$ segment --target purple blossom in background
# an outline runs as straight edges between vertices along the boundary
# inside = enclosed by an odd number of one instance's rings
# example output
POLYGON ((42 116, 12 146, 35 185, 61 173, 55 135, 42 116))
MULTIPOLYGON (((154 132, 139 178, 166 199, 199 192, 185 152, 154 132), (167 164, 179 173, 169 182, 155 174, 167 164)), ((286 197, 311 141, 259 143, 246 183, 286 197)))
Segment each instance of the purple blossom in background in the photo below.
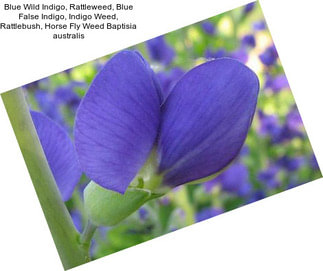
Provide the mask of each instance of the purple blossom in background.
POLYGON ((272 89, 273 92, 277 93, 281 91, 281 90, 285 88, 289 88, 289 84, 287 78, 285 74, 278 75, 275 77, 270 76, 272 75, 266 74, 266 78, 265 87, 268 88, 272 89))
POLYGON ((148 212, 146 208, 144 207, 140 207, 138 211, 140 220, 144 221, 145 220, 146 220, 148 216, 148 212))
POLYGON ((214 35, 216 33, 216 29, 213 23, 212 23, 208 21, 205 21, 201 23, 201 28, 202 26, 203 31, 209 35, 214 35))
POLYGON ((248 4, 244 6, 243 12, 246 14, 250 13, 254 8, 256 3, 257 2, 250 2, 252 3, 248 3, 248 4))
POLYGON ((211 207, 207 207, 209 208, 205 208, 200 211, 196 213, 195 217, 195 221, 198 222, 211 218, 220 214, 223 213, 223 210, 219 208, 211 207))
POLYGON ((223 190, 228 192, 237 194, 237 195, 242 197, 246 196, 250 193, 252 189, 251 185, 249 181, 249 175, 248 170, 245 165, 241 164, 242 163, 238 163, 231 166, 218 177, 219 181, 221 184, 223 190))
POLYGON ((31 116, 48 163, 61 194, 63 200, 66 201, 72 196, 73 191, 81 176, 81 171, 73 144, 66 131, 56 123, 42 113, 31 111, 31 116))
POLYGON ((248 60, 248 53, 245 48, 238 48, 238 49, 230 53, 229 56, 233 58, 234 59, 236 59, 243 63, 246 63, 248 60))
POLYGON ((274 139, 275 139, 280 136, 281 131, 281 127, 279 123, 278 117, 275 115, 268 115, 263 112, 264 111, 258 110, 258 116, 260 121, 260 125, 259 130, 260 135, 268 136, 274 139))
POLYGON ((169 45, 167 43, 165 40, 164 36, 159 36, 157 37, 147 41, 146 44, 150 58, 155 61, 161 63, 165 65, 169 65, 173 60, 175 56, 175 52, 173 48, 169 45))
POLYGON ((166 72, 159 72, 156 74, 161 86, 162 91, 165 98, 169 95, 170 91, 180 78, 180 77, 184 75, 185 71, 180 68, 176 67, 166 72))
POLYGON ((269 46, 264 52, 259 55, 259 57, 262 63, 267 66, 271 66, 275 64, 278 57, 278 54, 274 45, 269 46))
POLYGON ((93 81, 78 110, 75 123, 75 143, 82 169, 91 180, 108 189, 123 193, 145 163, 154 148, 157 152, 157 166, 156 173, 163 176, 162 186, 175 187, 211 175, 223 169, 237 156, 244 142, 255 111, 259 87, 258 79, 254 72, 239 62, 229 58, 210 61, 194 68, 181 77, 163 103, 155 75, 149 65, 139 53, 132 51, 122 51, 110 59, 93 81))
POLYGON ((34 95, 40 110, 47 116, 58 123, 63 126, 65 125, 64 120, 59 110, 59 105, 53 94, 47 91, 43 90, 36 90, 34 95))
POLYGON ((294 108, 287 114, 286 119, 286 124, 290 130, 297 131, 298 131, 303 128, 303 125, 301 117, 297 108, 294 108))
POLYGON ((55 92, 54 97, 59 104, 63 104, 68 106, 75 111, 79 105, 81 100, 80 96, 75 93, 74 89, 77 87, 82 88, 86 88, 87 86, 85 83, 81 82, 71 82, 69 85, 63 86, 58 87, 55 92))
POLYGON ((320 170, 318 163, 314 154, 313 154, 310 159, 310 162, 312 169, 316 170, 320 170))
POLYGON ((253 24, 253 29, 256 31, 260 31, 265 30, 267 26, 266 27, 266 22, 262 20, 258 21, 253 24))
POLYGON ((279 158, 277 162, 277 164, 289 171, 291 172, 294 171, 298 170, 305 162, 305 158, 303 157, 292 157, 284 156, 280 158, 279 158))
POLYGON ((244 197, 251 193, 252 187, 249 181, 249 175, 248 170, 245 165, 241 163, 237 163, 232 165, 226 170, 214 179, 204 184, 207 192, 211 191, 212 188, 216 185, 220 185, 223 190, 229 193, 233 193, 239 196, 244 197))
POLYGON ((281 126, 280 133, 274 138, 273 142, 276 143, 280 143, 296 138, 302 138, 304 137, 303 126, 301 118, 297 109, 293 108, 287 115, 286 117, 286 121, 282 127, 281 126))
POLYGON ((265 170, 261 170, 258 175, 258 180, 264 184, 269 188, 273 189, 279 187, 280 183, 278 180, 277 175, 279 171, 279 169, 277 166, 273 165, 269 165, 265 170))
POLYGON ((254 35, 250 34, 246 34, 248 35, 243 36, 241 40, 242 47, 243 46, 253 48, 256 46, 256 41, 254 35))
POLYGON ((168 196, 163 196, 163 197, 159 199, 160 204, 165 206, 170 204, 170 200, 168 196))
POLYGON ((247 203, 252 203, 265 198, 266 196, 265 192, 262 190, 257 190, 255 191, 254 191, 248 200, 247 203))
POLYGON ((25 90, 35 89, 39 89, 43 86, 41 85, 47 85, 48 83, 48 78, 45 78, 38 80, 24 85, 20 87, 25 90))

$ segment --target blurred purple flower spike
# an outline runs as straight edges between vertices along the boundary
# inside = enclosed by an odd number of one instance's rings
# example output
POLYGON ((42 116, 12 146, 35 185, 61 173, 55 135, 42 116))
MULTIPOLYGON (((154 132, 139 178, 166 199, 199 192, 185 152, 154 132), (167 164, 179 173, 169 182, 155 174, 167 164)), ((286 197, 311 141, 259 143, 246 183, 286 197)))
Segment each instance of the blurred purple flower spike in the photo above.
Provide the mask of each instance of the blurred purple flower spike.
POLYGON ((279 123, 278 117, 275 115, 268 115, 263 112, 264 111, 258 110, 258 116, 260 121, 260 125, 259 130, 260 135, 266 136, 270 136, 271 138, 275 138, 279 135, 281 131, 281 127, 279 123))
POLYGON ((59 104, 63 104, 68 106, 75 111, 79 105, 81 100, 80 96, 76 94, 77 93, 73 90, 78 87, 83 89, 87 88, 87 84, 80 82, 75 81, 65 86, 61 86, 56 89, 54 97, 59 104))
POLYGON ((250 194, 252 187, 249 181, 249 175, 248 170, 244 164, 238 162, 232 165, 226 170, 213 180, 205 183, 205 187, 208 192, 215 185, 219 184, 223 190, 229 193, 233 193, 239 196, 244 197, 250 194))
POLYGON ((266 79, 265 86, 266 88, 270 88, 274 93, 277 93, 281 91, 282 89, 289 88, 289 84, 287 78, 285 74, 282 74, 275 77, 270 76, 272 75, 266 74, 266 79))
POLYGON ((292 172, 298 170, 301 166, 305 164, 305 162, 306 162, 304 157, 290 157, 285 155, 279 159, 278 158, 277 164, 289 171, 292 172))
POLYGON ((261 170, 258 175, 258 180, 264 184, 269 188, 273 189, 279 187, 280 184, 277 178, 277 175, 279 171, 279 169, 277 166, 273 165, 269 165, 265 170, 261 170))
POLYGON ((276 49, 274 45, 272 45, 266 49, 263 53, 259 55, 259 57, 262 63, 267 66, 271 66, 275 64, 278 57, 278 54, 276 49))
POLYGON ((65 127, 64 119, 63 118, 59 110, 59 104, 55 98, 50 92, 43 90, 37 89, 35 92, 35 98, 37 102, 39 108, 41 112, 42 112, 47 116, 55 121, 61 125, 65 127))
POLYGON ((239 61, 243 63, 246 63, 248 60, 248 56, 249 58, 247 50, 244 48, 239 48, 235 50, 236 51, 231 52, 230 57, 239 61))
POLYGON ((265 30, 267 26, 266 27, 266 22, 262 20, 258 21, 253 24, 253 29, 256 31, 260 31, 265 30))
POLYGON ((243 10, 244 14, 248 14, 249 13, 254 9, 256 2, 250 2, 252 3, 247 3, 249 4, 245 5, 243 10))
POLYGON ((216 34, 216 29, 214 25, 214 24, 209 21, 205 21, 201 23, 201 26, 204 32, 209 35, 213 35, 216 34))
POLYGON ((199 222, 216 216, 223 213, 223 210, 219 208, 211 207, 206 207, 208 208, 203 208, 202 210, 197 213, 196 212, 195 218, 196 222, 199 222))
POLYGON ((250 34, 246 34, 248 35, 243 36, 241 40, 242 47, 243 46, 253 48, 256 46, 256 41, 254 35, 250 34))
POLYGON ((156 166, 154 174, 161 177, 161 185, 170 188, 212 175, 226 167, 238 154, 244 142, 255 111, 259 87, 258 79, 254 72, 239 62, 232 59, 226 58, 207 62, 192 69, 179 79, 164 102, 162 101, 156 77, 149 65, 139 53, 132 51, 122 51, 111 58, 96 77, 82 101, 77 112, 75 127, 75 143, 82 168, 89 178, 103 187, 120 193, 124 192, 146 162, 152 151, 156 151, 156 166))
POLYGON ((165 40, 164 36, 159 36, 157 37, 147 41, 146 44, 150 58, 155 61, 161 63, 165 65, 169 65, 173 60, 175 56, 175 52, 173 48, 169 45, 167 43, 165 40))
POLYGON ((314 154, 313 154, 310 159, 310 162, 312 169, 316 170, 320 170, 319 165, 316 158, 314 154))

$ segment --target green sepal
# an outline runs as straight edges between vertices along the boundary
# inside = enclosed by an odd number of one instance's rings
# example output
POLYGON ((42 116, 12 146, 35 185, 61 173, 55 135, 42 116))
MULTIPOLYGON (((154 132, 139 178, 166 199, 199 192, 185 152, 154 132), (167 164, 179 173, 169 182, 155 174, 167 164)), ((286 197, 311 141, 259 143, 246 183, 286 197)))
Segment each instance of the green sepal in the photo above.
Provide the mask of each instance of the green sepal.
POLYGON ((92 224, 99 226, 111 226, 115 225, 127 217, 141 207, 146 201, 150 199, 151 193, 149 190, 138 188, 129 187, 123 195, 113 191, 105 189, 92 181, 87 185, 84 191, 84 204, 85 210, 92 224))

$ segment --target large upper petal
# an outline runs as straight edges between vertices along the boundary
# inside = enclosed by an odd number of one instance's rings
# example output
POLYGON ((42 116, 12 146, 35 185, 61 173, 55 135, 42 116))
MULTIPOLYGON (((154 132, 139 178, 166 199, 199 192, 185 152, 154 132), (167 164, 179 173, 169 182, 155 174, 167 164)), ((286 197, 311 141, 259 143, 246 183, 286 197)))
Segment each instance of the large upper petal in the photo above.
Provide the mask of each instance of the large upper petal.
POLYGON ((81 171, 74 146, 66 131, 56 123, 42 113, 33 111, 30 112, 30 113, 45 155, 62 197, 64 201, 68 200, 71 196, 75 187, 81 176, 81 171))
POLYGON ((155 142, 160 122, 160 107, 161 97, 153 71, 139 53, 131 51, 122 51, 110 59, 93 81, 77 112, 75 128, 75 136, 76 148, 82 168, 88 177, 98 184, 108 189, 123 193, 147 159, 155 142))
POLYGON ((173 89, 162 107, 162 118, 160 136, 158 146, 158 152, 160 161, 159 172, 164 174, 164 183, 172 187, 211 175, 219 171, 229 164, 238 153, 245 139, 254 114, 259 88, 258 78, 253 71, 238 61, 228 58, 223 58, 207 62, 191 70, 180 79, 173 89))

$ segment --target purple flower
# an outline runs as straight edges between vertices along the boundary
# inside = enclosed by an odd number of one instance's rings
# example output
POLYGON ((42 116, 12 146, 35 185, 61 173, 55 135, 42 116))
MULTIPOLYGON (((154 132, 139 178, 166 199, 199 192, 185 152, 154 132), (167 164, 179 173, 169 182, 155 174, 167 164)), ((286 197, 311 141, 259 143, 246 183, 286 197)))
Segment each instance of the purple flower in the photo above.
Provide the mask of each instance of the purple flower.
POLYGON ((81 99, 75 92, 74 90, 76 87, 85 88, 86 88, 86 84, 82 82, 71 82, 69 85, 63 86, 58 87, 55 92, 54 97, 59 104, 63 104, 68 106, 72 109, 76 111, 76 110, 80 103, 81 99))
POLYGON ((180 68, 176 67, 167 72, 161 72, 157 73, 157 77, 159 80, 163 94, 164 97, 166 98, 169 94, 171 90, 173 87, 184 73, 186 73, 180 68))
POLYGON ((253 28, 255 31, 259 31, 267 29, 266 28, 266 22, 262 20, 258 21, 253 24, 253 28))
POLYGON ((145 220, 146 220, 148 216, 148 212, 146 208, 144 207, 140 207, 138 211, 140 220, 144 221, 145 220))
POLYGON ((281 91, 281 90, 285 88, 289 88, 289 84, 287 78, 285 74, 279 75, 273 78, 271 75, 267 74, 266 73, 266 78, 265 87, 268 88, 272 89, 273 92, 277 93, 281 91))
POLYGON ((75 124, 75 143, 82 168, 89 178, 105 188, 124 193, 131 181, 135 178, 149 157, 154 167, 154 174, 160 177, 162 185, 170 188, 212 175, 227 166, 238 154, 244 142, 255 111, 259 87, 258 79, 254 72, 239 62, 228 58, 210 61, 194 68, 185 74, 175 85, 166 100, 162 103, 162 99, 155 76, 148 64, 139 53, 131 51, 122 51, 111 58, 94 80, 79 107, 75 124))
POLYGON ((249 176, 248 169, 243 164, 239 163, 238 163, 231 166, 225 171, 222 174, 217 177, 219 183, 220 183, 223 190, 230 193, 234 193, 242 197, 246 196, 251 193, 252 187, 249 181, 249 176))
POLYGON ((214 24, 208 21, 205 21, 201 23, 201 26, 203 30, 206 34, 213 35, 217 32, 216 31, 214 24))
POLYGON ((289 157, 285 155, 285 156, 282 157, 278 159, 277 164, 289 171, 291 172, 294 171, 298 170, 305 162, 305 158, 303 157, 289 157))
POLYGON ((58 123, 63 126, 65 125, 64 121, 59 109, 59 105, 57 101, 53 95, 47 91, 43 90, 36 90, 34 95, 40 109, 42 113, 43 113, 50 118, 58 123))
POLYGON ((211 207, 207 207, 209 208, 205 208, 198 212, 195 217, 196 222, 199 222, 210 218, 218 215, 224 212, 223 211, 223 210, 219 208, 211 207))
POLYGON ((267 66, 271 66, 275 64, 278 57, 278 54, 276 49, 274 45, 273 45, 269 47, 263 52, 263 53, 259 55, 259 57, 262 63, 267 66))
POLYGON ((290 130, 296 131, 300 131, 298 130, 302 129, 303 125, 301 117, 297 108, 294 108, 287 114, 286 119, 286 124, 290 130))
POLYGON ((165 42, 164 36, 159 36, 157 37, 147 41, 146 44, 150 58, 155 61, 159 62, 165 65, 169 65, 173 60, 175 56, 175 52, 173 48, 165 42))
POLYGON ((297 109, 293 108, 286 116, 286 120, 284 124, 281 128, 279 134, 277 134, 273 141, 275 142, 273 143, 279 143, 290 140, 294 138, 302 138, 304 137, 303 128, 303 124, 301 118, 297 109))
POLYGON ((41 88, 43 84, 44 85, 47 85, 48 83, 48 78, 42 78, 44 79, 40 79, 36 81, 23 85, 22 88, 26 90, 41 88))
POLYGON ((256 46, 256 41, 254 35, 250 34, 243 36, 241 40, 242 47, 243 46, 253 48, 256 46))
POLYGON ((245 5, 243 10, 244 14, 248 14, 249 13, 254 9, 256 2, 250 2, 252 3, 247 3, 249 4, 245 5))
POLYGON ((310 159, 310 163, 311 167, 315 170, 320 170, 317 160, 314 154, 313 153, 310 159))
POLYGON ((260 190, 255 190, 257 191, 254 191, 248 200, 247 203, 252 203, 262 199, 266 197, 266 195, 264 191, 260 190))
POLYGON ((248 170, 244 164, 238 162, 232 165, 226 170, 218 176, 212 180, 204 183, 204 185, 206 192, 210 192, 213 188, 213 187, 217 185, 221 185, 221 189, 229 193, 233 193, 237 195, 242 197, 247 195, 252 191, 252 187, 249 181, 249 175, 248 170))
POLYGON ((260 121, 260 125, 259 130, 260 135, 269 136, 273 139, 275 139, 280 136, 281 131, 281 127, 279 123, 278 117, 275 115, 268 115, 264 113, 260 110, 258 110, 258 116, 260 121))
POLYGON ((73 144, 65 130, 42 113, 31 111, 31 116, 48 163, 61 194, 63 200, 66 201, 71 197, 73 191, 81 176, 81 172, 75 150, 73 144))
POLYGON ((269 167, 264 170, 260 171, 258 175, 258 180, 263 183, 268 187, 271 188, 275 188, 279 187, 280 183, 277 178, 277 175, 279 171, 279 169, 278 167, 274 165, 270 165, 269 167))

